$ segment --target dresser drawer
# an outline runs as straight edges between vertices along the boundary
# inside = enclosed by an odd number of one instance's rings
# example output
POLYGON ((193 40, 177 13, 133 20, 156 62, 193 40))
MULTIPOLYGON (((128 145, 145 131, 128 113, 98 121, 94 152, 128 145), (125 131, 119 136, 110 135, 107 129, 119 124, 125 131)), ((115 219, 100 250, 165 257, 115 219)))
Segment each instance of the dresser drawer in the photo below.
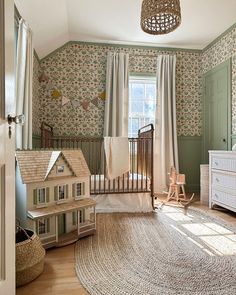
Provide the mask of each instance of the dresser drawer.
POLYGON ((212 156, 212 163, 211 168, 221 170, 236 172, 236 159, 234 158, 226 158, 214 156, 212 156))
POLYGON ((219 186, 230 189, 236 190, 236 174, 234 175, 226 174, 218 172, 213 171, 211 180, 212 184, 213 187, 218 186, 219 186))
POLYGON ((224 204, 233 208, 236 208, 236 192, 235 194, 231 194, 227 192, 219 191, 221 190, 212 189, 212 199, 213 203, 214 201, 218 203, 224 204))

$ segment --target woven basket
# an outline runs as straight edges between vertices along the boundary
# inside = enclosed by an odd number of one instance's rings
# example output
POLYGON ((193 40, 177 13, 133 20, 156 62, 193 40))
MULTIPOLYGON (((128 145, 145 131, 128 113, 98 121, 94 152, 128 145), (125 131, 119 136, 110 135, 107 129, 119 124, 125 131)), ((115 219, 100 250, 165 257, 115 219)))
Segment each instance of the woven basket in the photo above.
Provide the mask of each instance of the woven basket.
POLYGON ((39 237, 32 231, 27 229, 27 230, 20 228, 16 235, 16 242, 17 240, 16 247, 16 285, 17 287, 21 286, 30 282, 36 278, 43 272, 44 264, 45 250, 42 245, 39 237))

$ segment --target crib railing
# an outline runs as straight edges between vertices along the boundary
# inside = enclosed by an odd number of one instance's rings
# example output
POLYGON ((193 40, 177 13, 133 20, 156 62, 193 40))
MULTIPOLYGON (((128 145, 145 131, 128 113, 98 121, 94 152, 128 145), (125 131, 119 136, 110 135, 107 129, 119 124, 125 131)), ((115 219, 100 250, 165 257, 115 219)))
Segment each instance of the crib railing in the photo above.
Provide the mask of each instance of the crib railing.
POLYGON ((139 130, 138 137, 136 138, 129 138, 130 172, 123 175, 113 180, 106 179, 106 162, 103 144, 103 138, 95 137, 66 137, 53 135, 53 131, 52 127, 44 123, 41 128, 41 148, 66 149, 72 149, 81 148, 89 168, 92 175, 90 181, 91 194, 104 194, 150 192, 153 197, 153 125, 151 124, 139 130))

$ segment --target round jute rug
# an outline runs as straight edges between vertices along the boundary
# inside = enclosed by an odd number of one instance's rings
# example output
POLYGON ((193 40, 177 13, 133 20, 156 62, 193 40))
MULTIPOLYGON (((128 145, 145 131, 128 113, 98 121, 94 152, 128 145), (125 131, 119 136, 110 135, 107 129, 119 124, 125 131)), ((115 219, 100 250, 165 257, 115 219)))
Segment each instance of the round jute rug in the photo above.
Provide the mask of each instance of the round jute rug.
POLYGON ((110 214, 97 214, 97 231, 96 235, 79 240, 76 246, 76 271, 82 284, 91 295, 123 295, 128 294, 141 295, 173 295, 231 295, 236 294, 236 235, 233 230, 222 225, 220 221, 213 219, 199 211, 188 209, 187 213, 179 208, 164 207, 155 213, 145 214, 114 213, 110 214))

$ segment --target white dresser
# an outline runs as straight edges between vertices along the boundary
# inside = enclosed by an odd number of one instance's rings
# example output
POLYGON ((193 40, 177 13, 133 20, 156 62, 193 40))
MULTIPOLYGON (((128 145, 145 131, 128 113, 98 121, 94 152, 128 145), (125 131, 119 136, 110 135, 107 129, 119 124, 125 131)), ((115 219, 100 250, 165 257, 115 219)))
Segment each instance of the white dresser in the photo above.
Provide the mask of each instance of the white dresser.
POLYGON ((236 151, 209 151, 209 207, 211 208, 215 204, 236 212, 236 151))

